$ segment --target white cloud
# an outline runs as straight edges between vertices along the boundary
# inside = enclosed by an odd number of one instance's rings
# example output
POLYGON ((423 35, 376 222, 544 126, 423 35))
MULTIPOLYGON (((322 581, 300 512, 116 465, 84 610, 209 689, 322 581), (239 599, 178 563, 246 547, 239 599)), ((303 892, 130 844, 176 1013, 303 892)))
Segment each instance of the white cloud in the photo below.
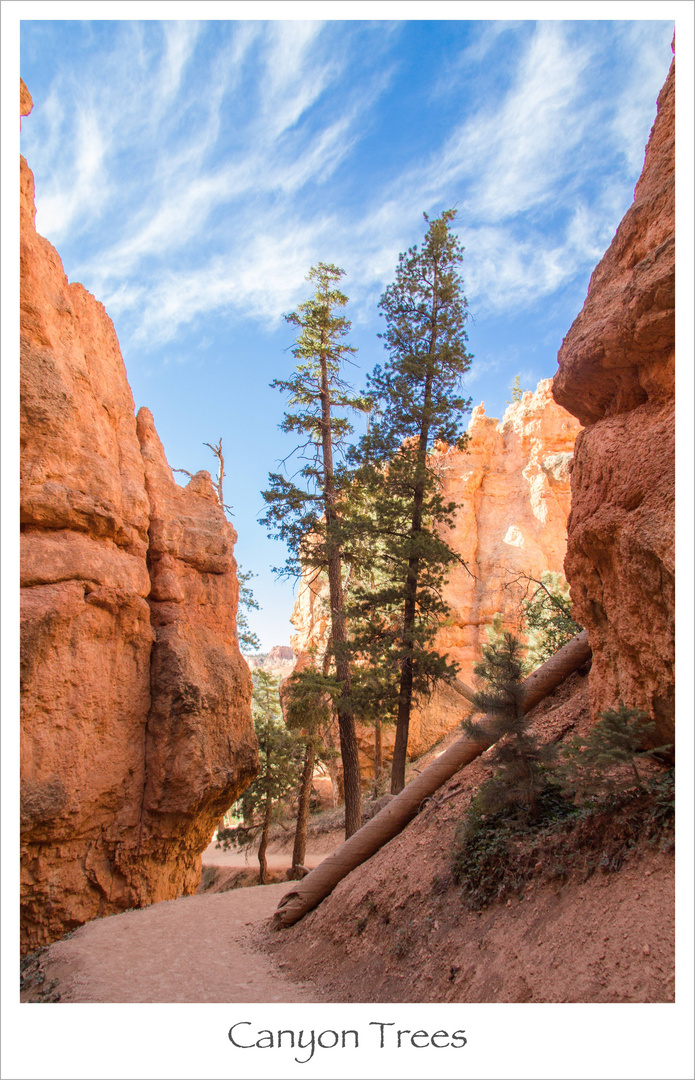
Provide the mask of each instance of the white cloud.
POLYGON ((322 94, 333 74, 337 74, 339 67, 334 64, 318 62, 312 50, 323 27, 321 22, 294 21, 270 23, 265 54, 265 72, 261 81, 262 99, 262 111, 265 123, 265 134, 268 139, 274 139, 296 124, 302 115, 322 94))
MULTIPOLYGON (((471 386, 489 372, 497 370, 500 366, 500 359, 480 359, 476 358, 475 362, 467 373, 463 376, 462 383, 464 389, 464 393, 468 393, 471 386)), ((505 361, 509 361, 509 356, 506 356, 505 361)))
POLYGON ((548 198, 567 168, 568 159, 581 138, 586 122, 580 103, 582 69, 585 62, 585 49, 570 45, 558 24, 540 23, 532 36, 525 53, 521 56, 512 88, 494 110, 483 106, 471 114, 449 138, 442 152, 435 157, 423 179, 425 186, 432 191, 462 191, 467 213, 478 221, 500 221, 528 210, 548 198))
MULTIPOLYGON (((218 255, 198 268, 167 273, 147 296, 140 310, 134 340, 153 345, 172 340, 181 326, 189 324, 199 316, 230 309, 236 309, 267 324, 280 322, 283 312, 290 311, 302 297, 307 269, 316 259, 314 226, 287 227, 281 235, 271 229, 252 235, 247 230, 239 238, 244 251, 244 260, 232 260, 218 255)), ((319 231, 329 232, 328 223, 320 222, 319 231)))
MULTIPOLYGON (((241 21, 209 52, 207 68, 194 66, 203 29, 195 23, 122 24, 120 44, 106 60, 73 89, 74 115, 64 104, 64 81, 43 107, 43 145, 33 144, 48 181, 39 187, 39 228, 56 241, 77 229, 91 230, 96 242, 77 270, 95 292, 107 298, 143 342, 169 340, 180 327, 213 312, 241 312, 271 323, 303 297, 305 270, 319 258, 329 258, 348 269, 354 320, 371 317, 381 289, 392 278, 398 254, 423 235, 422 213, 458 204, 467 293, 475 310, 509 310, 547 296, 598 260, 626 206, 626 174, 604 176, 594 190, 578 195, 579 182, 592 177, 591 153, 621 153, 645 139, 654 111, 651 90, 630 96, 640 78, 637 73, 617 99, 602 102, 600 115, 586 94, 590 44, 561 22, 538 23, 522 35, 508 92, 466 108, 463 121, 427 159, 375 184, 367 170, 355 205, 332 203, 330 180, 340 178, 395 71, 388 53, 363 82, 352 78, 349 34, 338 52, 328 23, 296 21, 265 23, 241 21), (118 234, 105 226, 118 220, 118 234)), ((655 82, 662 51, 641 23, 625 34, 624 49, 635 51, 655 82)), ((461 64, 483 63, 509 24, 485 24, 477 40, 462 52, 461 64)))
POLYGON ((108 150, 108 142, 101 128, 96 111, 89 105, 78 110, 74 147, 74 160, 70 185, 57 187, 39 202, 37 209, 37 229, 59 239, 69 230, 79 227, 82 218, 91 212, 98 213, 108 195, 109 180, 105 160, 108 150))
POLYGON ((617 148, 624 154, 629 170, 636 174, 641 171, 649 130, 644 123, 646 115, 656 116, 656 100, 652 87, 661 87, 665 77, 664 28, 670 34, 670 25, 660 26, 660 32, 655 34, 654 23, 643 21, 635 23, 627 23, 622 30, 623 38, 633 57, 637 59, 628 70, 630 74, 617 101, 611 128, 611 133, 617 148))
POLYGON ((166 45, 158 76, 159 97, 158 106, 160 112, 179 91, 184 70, 193 53, 200 28, 199 24, 191 21, 179 22, 168 22, 161 23, 166 45))

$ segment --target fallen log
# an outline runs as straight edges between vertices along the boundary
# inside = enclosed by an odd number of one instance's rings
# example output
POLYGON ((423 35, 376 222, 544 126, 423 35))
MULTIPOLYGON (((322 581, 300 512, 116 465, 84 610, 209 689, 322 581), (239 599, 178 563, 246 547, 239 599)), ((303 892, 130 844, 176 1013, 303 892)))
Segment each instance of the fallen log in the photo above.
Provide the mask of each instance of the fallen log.
MULTIPOLYGON (((271 924, 278 929, 292 925, 320 903, 347 874, 372 856, 403 829, 417 813, 424 800, 430 797, 460 769, 474 760, 492 745, 492 739, 463 736, 443 753, 414 779, 378 813, 331 855, 310 872, 296 887, 282 897, 271 924)), ((524 681, 521 704, 524 713, 528 712, 592 657, 585 629, 524 681)))
POLYGON ((449 685, 458 693, 471 703, 475 704, 475 691, 460 679, 455 678, 449 685))

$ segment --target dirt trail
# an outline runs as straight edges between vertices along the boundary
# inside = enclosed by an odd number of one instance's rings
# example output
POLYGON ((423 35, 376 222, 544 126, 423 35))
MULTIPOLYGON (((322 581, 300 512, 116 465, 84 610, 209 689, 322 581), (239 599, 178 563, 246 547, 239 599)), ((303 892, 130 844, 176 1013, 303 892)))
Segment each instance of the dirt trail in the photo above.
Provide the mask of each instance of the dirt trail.
MULTIPOLYGON (((48 948, 41 961, 47 985, 54 980, 62 1002, 152 1003, 319 1002, 311 985, 290 982, 270 957, 251 948, 250 939, 257 925, 270 917, 289 884, 285 883, 234 890, 219 894, 199 894, 92 921, 48 948)), ((42 1000, 39 987, 23 991, 22 1001, 42 1000)))
MULTIPOLYGON (((232 848, 226 850, 213 841, 202 854, 202 866, 231 867, 258 871, 257 851, 253 849, 247 852, 232 848)), ((309 868, 315 867, 343 842, 343 834, 325 839, 322 844, 312 844, 306 854, 305 865, 309 868)), ((266 854, 267 867, 271 870, 285 870, 292 864, 292 846, 282 846, 272 842, 266 854)))

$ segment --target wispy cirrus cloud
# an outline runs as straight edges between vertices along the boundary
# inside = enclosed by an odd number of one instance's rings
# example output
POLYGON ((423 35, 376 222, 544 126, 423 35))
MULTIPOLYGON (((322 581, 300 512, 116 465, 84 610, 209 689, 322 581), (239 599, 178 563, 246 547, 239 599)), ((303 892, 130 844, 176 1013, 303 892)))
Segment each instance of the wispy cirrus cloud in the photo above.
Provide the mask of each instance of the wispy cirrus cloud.
MULTIPOLYGON (((663 43, 655 40, 653 30, 624 31, 639 59, 634 71, 651 73, 651 91, 632 94, 638 74, 630 81, 631 91, 597 105, 590 95, 592 50, 561 23, 539 23, 519 54, 508 91, 491 106, 484 101, 456 128, 427 164, 399 178, 388 207, 425 206, 459 205, 458 227, 466 246, 466 277, 470 297, 487 309, 502 311, 546 297, 601 257, 628 202, 631 191, 628 168, 615 168, 626 141, 639 144, 636 129, 644 133, 654 112, 654 90, 664 78, 663 43), (592 191, 590 179, 604 168, 604 157, 615 167, 592 191)), ((495 28, 472 46, 484 56, 503 30, 495 28)), ((633 153, 628 164, 634 175, 641 165, 641 153, 633 153)))
POLYGON ((280 235, 271 230, 251 236, 247 231, 240 238, 245 250, 245 259, 233 261, 219 254, 202 265, 163 274, 147 293, 136 298, 116 292, 107 295, 107 304, 117 312, 137 300, 139 315, 132 340, 152 347, 172 340, 180 328, 189 325, 202 316, 220 312, 243 311, 246 318, 279 323, 284 313, 296 304, 299 282, 303 284, 308 267, 315 259, 315 226, 299 226, 280 235))
POLYGON ((61 237, 83 217, 92 214, 98 215, 105 199, 108 199, 110 180, 106 161, 109 148, 108 134, 100 125, 96 110, 91 105, 81 106, 77 114, 73 137, 73 166, 70 186, 55 187, 41 201, 41 226, 52 235, 61 237))
POLYGON ((462 178, 466 185, 465 203, 478 218, 487 221, 503 220, 526 212, 549 198, 554 192, 560 179, 567 176, 568 159, 573 155, 584 134, 588 120, 581 112, 581 75, 586 59, 586 49, 571 46, 557 24, 541 24, 520 59, 512 88, 496 110, 477 110, 454 135, 445 148, 438 167, 442 172, 441 180, 453 187, 462 178))
POLYGON ((200 29, 199 23, 189 21, 167 22, 162 24, 165 43, 165 48, 159 68, 157 82, 159 90, 157 101, 158 111, 162 110, 166 104, 174 99, 180 89, 185 69, 193 56, 200 29))
POLYGON ((64 83, 48 109, 35 148, 49 182, 40 186, 38 226, 58 242, 76 228, 92 235, 76 270, 121 315, 126 332, 140 341, 164 341, 211 312, 239 313, 272 323, 300 298, 308 265, 324 257, 348 267, 357 320, 392 275, 397 254, 420 235, 421 213, 457 204, 459 230, 466 248, 465 277, 472 306, 499 312, 538 302, 596 263, 626 205, 639 153, 625 150, 651 122, 654 91, 632 92, 646 70, 658 88, 664 49, 644 23, 611 29, 617 48, 630 55, 635 73, 617 94, 598 101, 591 86, 607 69, 600 39, 570 23, 486 24, 449 64, 449 88, 433 79, 432 93, 461 94, 465 108, 438 141, 402 169, 380 168, 378 184, 360 145, 371 124, 389 136, 378 107, 398 75, 397 53, 389 54, 387 33, 377 62, 354 74, 364 40, 342 30, 338 49, 335 24, 296 22, 226 24, 214 40, 205 23, 123 24, 117 44, 73 92, 74 115, 65 110, 64 83), (493 55, 505 46, 505 79, 493 92, 477 99, 468 92, 493 55), (63 144, 53 182, 47 155, 63 144))

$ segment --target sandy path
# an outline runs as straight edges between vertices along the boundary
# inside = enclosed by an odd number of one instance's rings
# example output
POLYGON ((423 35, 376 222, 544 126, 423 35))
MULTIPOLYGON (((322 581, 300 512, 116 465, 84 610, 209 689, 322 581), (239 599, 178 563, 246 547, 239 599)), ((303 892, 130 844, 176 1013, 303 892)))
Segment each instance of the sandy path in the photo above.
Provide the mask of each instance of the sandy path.
POLYGON ((130 1003, 173 1002, 205 1003, 316 1002, 320 1000, 311 986, 290 982, 268 955, 252 950, 249 939, 256 925, 270 917, 289 885, 285 883, 234 890, 219 894, 199 894, 92 921, 75 932, 73 936, 50 945, 43 964, 47 981, 57 979, 61 1001, 130 1003))
MULTIPOLYGON (((202 853, 202 866, 208 865, 230 867, 242 869, 246 868, 258 871, 258 858, 255 850, 248 853, 232 848, 226 850, 217 847, 215 840, 202 853)), ((305 865, 309 868, 315 867, 343 842, 344 838, 341 834, 334 842, 327 841, 321 848, 310 846, 305 858, 305 865)), ((266 854, 268 869, 273 870, 286 870, 292 865, 292 851, 291 847, 279 851, 272 848, 266 854)))

